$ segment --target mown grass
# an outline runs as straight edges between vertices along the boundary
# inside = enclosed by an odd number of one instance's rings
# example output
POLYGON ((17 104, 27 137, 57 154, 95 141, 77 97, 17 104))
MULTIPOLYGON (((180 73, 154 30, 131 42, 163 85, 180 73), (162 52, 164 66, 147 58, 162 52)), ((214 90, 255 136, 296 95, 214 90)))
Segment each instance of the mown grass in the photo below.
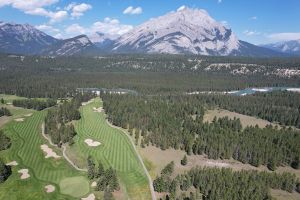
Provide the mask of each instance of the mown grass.
MULTIPOLYGON (((4 183, 0 185, 0 199, 57 199, 75 199, 67 195, 62 195, 63 191, 60 192, 59 183, 66 178, 77 176, 85 176, 85 173, 75 171, 63 158, 56 160, 50 158, 46 159, 44 153, 39 146, 48 142, 41 136, 41 125, 46 114, 46 110, 41 112, 34 112, 31 117, 25 117, 25 122, 18 122, 12 121, 3 127, 5 133, 12 139, 12 146, 7 150, 0 152, 0 157, 4 159, 5 163, 16 160, 19 165, 14 167, 12 176, 4 183), (20 179, 20 175, 17 171, 24 168, 29 170, 30 178, 23 180, 20 179), (44 187, 49 184, 55 185, 56 189, 54 193, 46 193, 44 187)), ((87 194, 87 190, 82 190, 81 195, 83 196, 87 194)), ((82 189, 87 185, 84 183, 82 189)), ((23 114, 20 109, 18 112, 23 114)), ((60 152, 57 148, 56 152, 60 152)))
MULTIPOLYGON (((70 149, 77 152, 79 158, 86 158, 90 155, 97 161, 101 161, 107 169, 110 166, 116 170, 120 179, 121 184, 123 184, 125 192, 130 199, 135 199, 140 200, 147 199, 151 199, 151 195, 147 178, 128 137, 121 131, 111 127, 107 124, 104 113, 93 112, 93 107, 98 107, 102 106, 102 103, 98 97, 93 103, 81 107, 80 110, 83 117, 75 123, 76 130, 78 134, 75 138, 75 144, 70 149), (83 141, 86 139, 92 139, 101 142, 101 145, 97 147, 90 147, 83 141)), ((81 160, 79 164, 86 163, 86 160, 81 160)))

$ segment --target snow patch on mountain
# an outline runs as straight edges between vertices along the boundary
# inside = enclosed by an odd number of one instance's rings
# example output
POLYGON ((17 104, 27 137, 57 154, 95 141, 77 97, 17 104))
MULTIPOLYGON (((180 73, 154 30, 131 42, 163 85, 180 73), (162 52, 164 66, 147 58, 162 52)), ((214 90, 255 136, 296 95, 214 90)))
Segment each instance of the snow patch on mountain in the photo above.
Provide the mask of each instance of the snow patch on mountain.
POLYGON ((130 50, 138 52, 157 53, 183 54, 186 53, 206 55, 229 55, 234 50, 239 50, 239 40, 232 31, 210 17, 206 11, 201 9, 191 9, 186 7, 182 7, 176 12, 171 12, 165 15, 148 21, 129 32, 121 36, 121 38, 117 41, 113 51, 123 51, 130 50))

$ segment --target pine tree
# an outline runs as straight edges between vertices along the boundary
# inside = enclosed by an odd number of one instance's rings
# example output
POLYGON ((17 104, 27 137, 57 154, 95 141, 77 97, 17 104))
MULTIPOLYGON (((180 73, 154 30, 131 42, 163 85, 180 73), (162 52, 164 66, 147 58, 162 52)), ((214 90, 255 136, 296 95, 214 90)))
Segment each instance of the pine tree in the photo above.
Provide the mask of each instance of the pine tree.
POLYGON ((181 161, 181 165, 185 166, 186 164, 187 166, 187 156, 185 154, 183 158, 181 161))

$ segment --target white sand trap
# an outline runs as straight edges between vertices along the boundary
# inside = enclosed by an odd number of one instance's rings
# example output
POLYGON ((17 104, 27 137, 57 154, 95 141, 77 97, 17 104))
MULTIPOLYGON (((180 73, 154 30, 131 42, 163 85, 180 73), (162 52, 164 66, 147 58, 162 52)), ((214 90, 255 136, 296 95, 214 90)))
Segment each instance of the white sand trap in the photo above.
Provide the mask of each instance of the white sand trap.
POLYGON ((33 115, 33 113, 30 113, 23 116, 28 117, 29 117, 33 115))
POLYGON ((95 200, 95 198, 96 198, 94 194, 93 193, 91 194, 87 197, 85 198, 81 198, 81 200, 95 200))
POLYGON ((227 163, 218 162, 214 161, 207 161, 207 163, 206 161, 207 165, 211 166, 220 167, 228 167, 231 165, 227 163))
POLYGON ((47 193, 51 193, 55 191, 55 186, 51 185, 47 185, 46 187, 45 185, 45 189, 47 193))
POLYGON ((87 139, 84 141, 88 146, 92 147, 96 147, 100 145, 101 145, 101 143, 97 141, 93 141, 92 139, 87 139))
POLYGON ((22 169, 17 172, 22 174, 20 178, 22 179, 26 179, 30 177, 29 172, 29 170, 27 169, 22 169))
POLYGON ((24 120, 24 118, 18 118, 13 120, 17 121, 15 122, 23 122, 24 120))
POLYGON ((102 106, 101 108, 100 106, 99 108, 93 107, 93 111, 96 112, 102 112, 103 110, 102 106))
POLYGON ((97 182, 95 181, 91 183, 91 187, 96 187, 97 186, 97 182))
POLYGON ((12 166, 17 166, 19 164, 15 161, 13 161, 8 163, 5 165, 12 166))
POLYGON ((57 156, 56 152, 54 152, 50 147, 49 149, 48 145, 44 144, 40 146, 42 147, 41 148, 46 154, 45 158, 50 158, 52 157, 56 159, 62 157, 58 155, 57 156))
POLYGON ((83 102, 82 105, 83 106, 87 105, 93 102, 95 100, 91 100, 87 102, 83 102))

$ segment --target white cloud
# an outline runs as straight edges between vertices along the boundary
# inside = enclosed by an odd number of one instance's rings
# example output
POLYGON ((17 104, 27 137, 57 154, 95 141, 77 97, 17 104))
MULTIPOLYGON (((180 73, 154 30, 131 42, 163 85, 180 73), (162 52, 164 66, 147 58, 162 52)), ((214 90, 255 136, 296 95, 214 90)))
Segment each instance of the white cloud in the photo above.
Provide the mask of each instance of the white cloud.
POLYGON ((38 29, 40 29, 38 30, 54 33, 58 33, 61 31, 59 29, 55 28, 52 26, 45 24, 41 24, 43 25, 38 25, 34 27, 38 29))
POLYGON ((122 35, 122 34, 126 33, 132 29, 133 29, 133 25, 129 25, 121 24, 118 20, 107 17, 102 21, 98 21, 92 24, 91 26, 87 27, 80 26, 80 25, 76 23, 66 27, 64 37, 70 37, 75 36, 80 34, 84 34, 91 35, 96 32, 99 32, 107 34, 114 36, 122 35))
POLYGON ((266 36, 270 39, 274 41, 284 41, 295 40, 299 40, 300 38, 300 32, 288 32, 290 33, 286 32, 288 33, 274 33, 266 36))
POLYGON ((128 25, 122 24, 116 19, 112 19, 107 17, 102 21, 98 21, 93 24, 90 31, 92 33, 96 32, 100 32, 112 35, 121 35, 125 33, 126 33, 132 29, 133 29, 133 27, 132 25, 128 25))
POLYGON ((123 13, 123 14, 127 14, 134 15, 141 14, 143 11, 141 7, 137 7, 135 8, 132 6, 130 6, 124 10, 123 13))
POLYGON ((9 5, 13 7, 14 8, 24 11, 33 10, 31 9, 39 8, 52 5, 58 2, 60 0, 0 0, 0 7, 9 5))
POLYGON ((66 7, 64 8, 68 11, 71 11, 71 16, 74 18, 78 18, 82 16, 83 16, 84 13, 89 10, 93 8, 92 7, 90 4, 83 3, 79 4, 77 4, 73 2, 73 3, 70 4, 66 7))
POLYGON ((77 35, 80 34, 84 34, 86 33, 86 29, 78 24, 73 24, 69 26, 65 29, 65 32, 70 35, 75 35, 73 34, 77 35))
POLYGON ((259 18, 257 16, 253 16, 248 19, 252 20, 257 20, 259 18))
POLYGON ((32 15, 43 16, 49 18, 50 18, 50 23, 52 23, 60 21, 64 19, 69 15, 66 11, 59 10, 55 12, 49 11, 44 8, 44 7, 52 5, 58 2, 59 0, 10 0, 0 0, 0 7, 5 6, 10 6, 24 12, 24 13, 32 15))
POLYGON ((244 34, 247 36, 250 36, 261 35, 261 33, 256 31, 245 30, 243 33, 244 34))

